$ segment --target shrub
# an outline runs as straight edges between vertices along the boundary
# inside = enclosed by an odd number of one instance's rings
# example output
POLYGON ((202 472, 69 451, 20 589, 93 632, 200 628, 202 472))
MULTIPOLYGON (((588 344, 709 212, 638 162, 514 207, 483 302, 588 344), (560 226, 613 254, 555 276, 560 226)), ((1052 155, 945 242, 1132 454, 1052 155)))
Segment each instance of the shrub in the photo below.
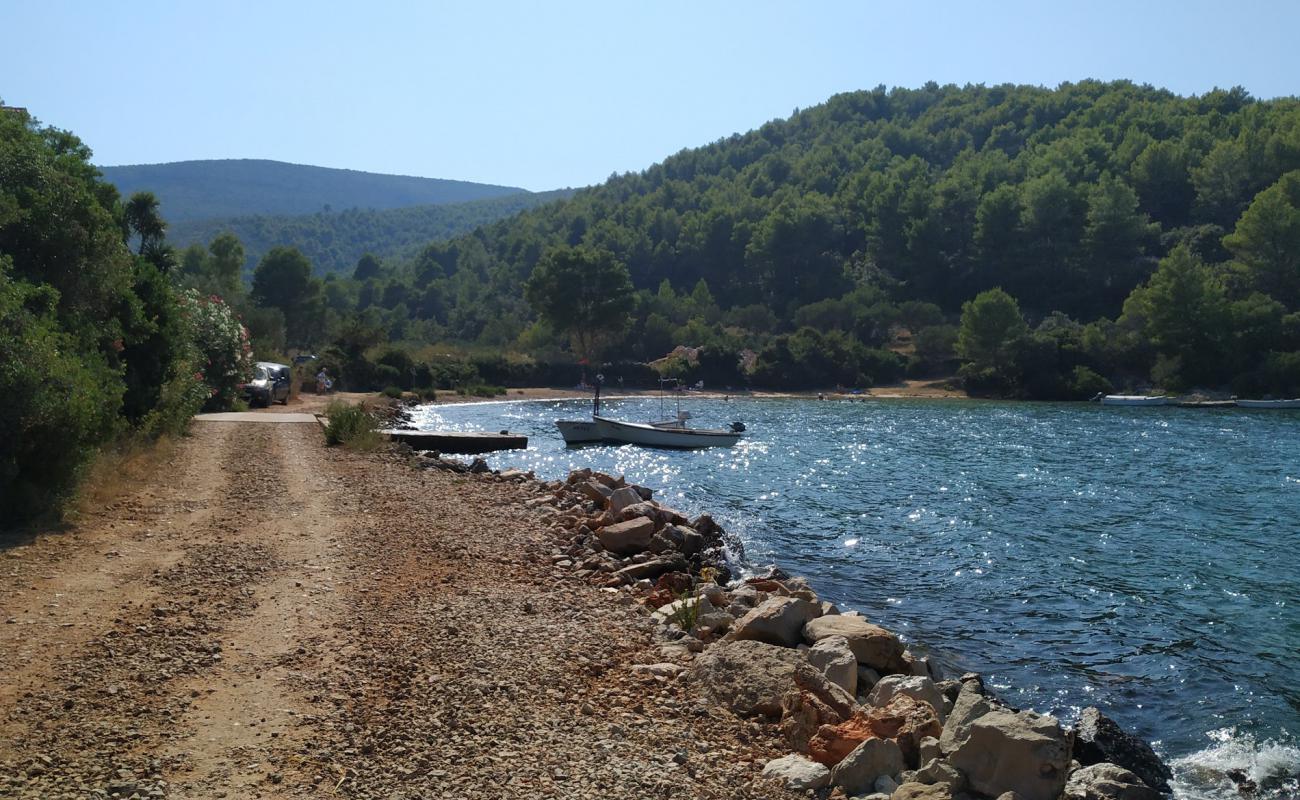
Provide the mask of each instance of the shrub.
POLYGON ((0 520, 5 525, 18 524, 59 509, 73 491, 83 469, 101 445, 121 427, 118 415, 124 391, 120 375, 98 354, 81 351, 74 336, 61 330, 54 313, 59 294, 53 289, 10 280, 4 260, 0 258, 0 399, 0 520))
POLYGON ((252 357, 247 331, 230 308, 219 297, 202 295, 191 288, 181 295, 198 351, 200 367, 198 372, 208 389, 208 398, 203 410, 223 410, 232 408, 238 397, 238 385, 250 379, 252 372, 252 357))
POLYGON ((1070 392, 1074 399, 1090 399, 1098 394, 1109 394, 1113 392, 1114 388, 1110 381, 1093 370, 1085 366, 1075 366, 1070 382, 1070 392))
POLYGON ((380 393, 384 396, 393 399, 400 399, 403 394, 403 390, 399 387, 391 385, 384 388, 380 393))
POLYGON ((376 420, 361 404, 350 405, 337 400, 330 403, 325 412, 329 420, 324 432, 327 444, 331 446, 342 445, 354 450, 371 450, 377 448, 383 441, 382 435, 378 432, 376 420))

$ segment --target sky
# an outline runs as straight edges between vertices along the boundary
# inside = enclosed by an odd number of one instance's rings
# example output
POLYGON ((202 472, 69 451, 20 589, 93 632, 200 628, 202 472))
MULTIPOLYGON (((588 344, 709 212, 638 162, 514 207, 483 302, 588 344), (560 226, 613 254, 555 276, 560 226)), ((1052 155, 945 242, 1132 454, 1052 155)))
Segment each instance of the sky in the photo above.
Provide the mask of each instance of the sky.
POLYGON ((1022 83, 1049 86, 1084 79, 1128 79, 1189 95, 1239 85, 1258 98, 1300 95, 1300 1, 1221 2, 1124 0, 1012 2, 695 2, 612 0, 601 2, 399 2, 130 0, 0 0, 0 99, 83 138, 102 166, 216 158, 258 158, 386 173, 478 181, 541 190, 598 183, 613 173, 639 171, 682 149, 742 132, 849 90, 942 83, 1022 83))

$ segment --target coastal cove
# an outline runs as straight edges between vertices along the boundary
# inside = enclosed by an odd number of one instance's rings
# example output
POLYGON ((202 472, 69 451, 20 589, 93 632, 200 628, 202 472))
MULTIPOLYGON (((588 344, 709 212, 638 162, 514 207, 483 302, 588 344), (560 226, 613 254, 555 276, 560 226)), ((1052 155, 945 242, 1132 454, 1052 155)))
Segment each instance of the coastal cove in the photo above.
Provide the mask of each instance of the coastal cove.
MULTIPOLYGON (((493 403, 415 408, 412 415, 421 429, 509 430, 530 436, 530 449, 496 454, 487 460, 493 468, 521 467, 551 480, 588 465, 654 488, 665 502, 691 513, 712 513, 743 545, 750 568, 773 564, 809 579, 822 596, 904 635, 913 649, 930 654, 950 674, 976 670, 1007 703, 1071 719, 1085 706, 1098 705, 1128 729, 1151 741, 1175 765, 1181 797, 1215 797, 1194 783, 1198 765, 1297 772, 1300 762, 1292 734, 1300 728, 1300 619, 1294 552, 1300 544, 1300 413, 1099 408, 1091 405, 893 400, 857 402, 734 399, 692 401, 689 407, 702 427, 743 420, 750 432, 735 448, 687 453, 611 447, 564 448, 552 422, 584 414, 590 406, 582 401, 493 403)), ((657 400, 610 401, 607 414, 633 420, 656 416, 657 400)))

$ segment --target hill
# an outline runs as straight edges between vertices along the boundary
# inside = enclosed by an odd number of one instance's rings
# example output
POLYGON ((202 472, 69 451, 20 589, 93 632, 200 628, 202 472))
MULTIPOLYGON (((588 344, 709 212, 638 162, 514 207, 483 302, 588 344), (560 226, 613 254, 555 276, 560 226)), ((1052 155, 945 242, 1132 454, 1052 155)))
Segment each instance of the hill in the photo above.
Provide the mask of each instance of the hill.
MULTIPOLYGON (((1240 88, 1189 97, 1128 82, 1082 81, 1052 89, 1030 86, 944 86, 851 92, 750 131, 679 153, 641 172, 622 176, 425 251, 409 267, 355 293, 357 311, 386 310, 390 338, 432 337, 531 352, 566 343, 570 318, 538 316, 524 288, 551 253, 551 267, 611 261, 626 269, 633 292, 629 325, 613 332, 604 352, 650 360, 681 344, 725 355, 713 365, 734 371, 733 354, 744 348, 760 352, 751 378, 766 385, 849 385, 898 372, 862 349, 888 347, 918 354, 907 369, 963 361, 968 388, 1043 397, 1076 396, 1108 386, 1233 387, 1241 391, 1295 392, 1300 383, 1300 104, 1294 97, 1259 102, 1240 88)), ((584 285, 571 274, 556 287, 584 285)))
MULTIPOLYGON (((761 303, 789 320, 800 306, 839 296, 863 281, 887 288, 897 298, 931 301, 952 312, 980 291, 1001 285, 1039 316, 1058 310, 1085 319, 1117 314, 1124 299, 1177 243, 1187 242, 1208 262, 1228 261, 1222 242, 1255 197, 1300 165, 1300 101, 1255 101, 1240 89, 1187 98, 1133 83, 1080 82, 1054 90, 1024 86, 951 86, 853 92, 752 131, 679 153, 640 173, 623 175, 575 194, 571 200, 539 209, 493 227, 482 241, 493 270, 520 288, 547 247, 568 243, 606 248, 627 266, 635 287, 654 290, 664 279, 687 291, 703 278, 721 308, 761 303)), ((460 249, 480 259, 472 242, 460 249)))
POLYGON ((302 215, 255 215, 183 221, 170 224, 168 240, 181 249, 193 243, 205 245, 220 233, 233 232, 245 247, 247 269, 251 270, 266 252, 276 246, 295 246, 308 257, 317 273, 351 272, 362 255, 368 252, 384 259, 409 254, 430 241, 454 237, 536 206, 570 196, 572 189, 536 193, 525 192, 464 202, 377 210, 351 209, 302 215))
POLYGON ((202 160, 146 165, 100 167, 105 179, 116 186, 124 197, 141 190, 153 191, 160 200, 162 215, 173 224, 190 220, 258 214, 308 214, 329 209, 385 209, 434 204, 457 203, 521 193, 524 189, 462 181, 381 174, 294 164, 265 160, 240 159, 236 160, 202 160))

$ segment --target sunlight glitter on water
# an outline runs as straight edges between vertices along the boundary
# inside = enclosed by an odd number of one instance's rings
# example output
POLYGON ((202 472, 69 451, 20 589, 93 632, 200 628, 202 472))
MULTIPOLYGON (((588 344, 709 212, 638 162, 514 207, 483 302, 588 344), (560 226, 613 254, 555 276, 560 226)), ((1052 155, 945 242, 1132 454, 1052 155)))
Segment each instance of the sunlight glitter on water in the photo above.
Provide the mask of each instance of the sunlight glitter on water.
MULTIPOLYGON (((1256 746, 1292 747, 1283 729, 1300 730, 1300 615, 1288 599, 1300 595, 1293 555, 1300 547, 1300 479, 1288 476, 1300 447, 1300 414, 1254 415, 1162 409, 1117 409, 1075 404, 898 401, 863 404, 743 400, 690 405, 701 428, 743 419, 750 431, 735 448, 687 453, 601 446, 565 449, 552 421, 587 414, 586 402, 420 408, 419 427, 497 430, 506 427, 530 436, 530 449, 490 456, 493 467, 519 466, 554 479, 581 465, 625 473, 688 513, 710 512, 741 539, 753 565, 774 563, 810 579, 823 597, 901 632, 925 647, 952 673, 973 668, 1005 688, 1011 701, 1068 718, 1093 703, 1144 737, 1160 739, 1167 754, 1183 757, 1205 750, 1205 734, 1234 724, 1256 746)), ((611 403, 610 415, 635 420, 653 416, 653 401, 611 403)))

